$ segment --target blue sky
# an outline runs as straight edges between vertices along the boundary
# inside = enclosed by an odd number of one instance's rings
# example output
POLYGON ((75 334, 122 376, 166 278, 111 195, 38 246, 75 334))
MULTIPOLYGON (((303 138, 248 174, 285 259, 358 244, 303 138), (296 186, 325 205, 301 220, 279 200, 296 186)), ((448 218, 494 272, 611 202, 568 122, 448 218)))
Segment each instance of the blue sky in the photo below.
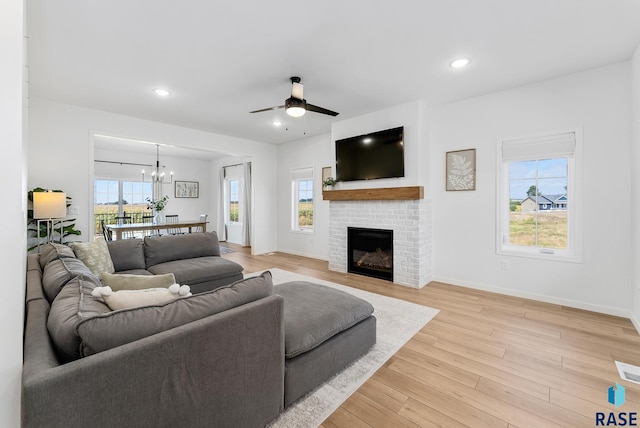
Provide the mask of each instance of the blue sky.
POLYGON ((566 158, 559 158, 546 160, 510 162, 510 199, 525 199, 527 196, 527 191, 532 185, 536 185, 539 191, 543 195, 562 194, 566 193, 568 162, 566 158))
MULTIPOLYGON (((144 203, 146 198, 152 196, 152 183, 148 182, 137 182, 123 181, 123 199, 131 204, 144 203)), ((95 201, 97 204, 112 203, 118 200, 118 180, 95 180, 94 191, 95 201)))

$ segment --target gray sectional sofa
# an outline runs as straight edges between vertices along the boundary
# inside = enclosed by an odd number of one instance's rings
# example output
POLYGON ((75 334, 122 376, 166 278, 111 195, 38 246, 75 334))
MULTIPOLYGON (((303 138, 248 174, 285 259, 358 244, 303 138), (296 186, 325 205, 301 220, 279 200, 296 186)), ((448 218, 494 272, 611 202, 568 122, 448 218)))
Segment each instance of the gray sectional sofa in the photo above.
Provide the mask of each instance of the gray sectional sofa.
MULTIPOLYGON (((298 282, 274 286, 269 272, 220 285, 234 276, 224 262, 220 277, 194 273, 209 256, 201 237, 181 237, 154 237, 142 243, 145 265, 142 269, 138 242, 131 240, 110 244, 109 249, 114 266, 119 272, 149 274, 163 273, 174 266, 176 281, 191 281, 196 287, 207 290, 165 304, 111 310, 103 300, 91 294, 101 281, 65 246, 47 246, 42 253, 28 256, 27 267, 22 408, 23 427, 165 427, 260 427, 272 420, 286 407, 363 354, 375 343, 375 318, 370 304, 349 294, 315 284, 298 282), (198 257, 189 257, 198 246, 189 239, 202 243, 198 257), (178 269, 177 260, 182 260, 190 268, 178 269), (161 248, 166 252, 164 256, 155 251, 161 248)), ((208 240, 217 242, 215 235, 207 235, 208 240)))
POLYGON ((128 239, 116 241, 108 241, 107 244, 116 272, 126 274, 157 275, 169 273, 173 273, 177 283, 189 285, 193 294, 215 289, 243 278, 242 272, 243 268, 238 264, 220 257, 219 241, 215 232, 179 235, 152 236, 141 239, 128 239))

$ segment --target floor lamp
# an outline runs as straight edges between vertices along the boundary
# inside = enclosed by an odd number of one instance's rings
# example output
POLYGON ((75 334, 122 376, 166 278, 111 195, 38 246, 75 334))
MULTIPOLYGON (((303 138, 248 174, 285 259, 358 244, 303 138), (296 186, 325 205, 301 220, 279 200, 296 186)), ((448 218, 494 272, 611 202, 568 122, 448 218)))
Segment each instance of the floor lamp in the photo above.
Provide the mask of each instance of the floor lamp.
MULTIPOLYGON (((46 227, 47 243, 52 242, 52 235, 54 231, 54 220, 58 220, 66 218, 66 194, 62 192, 57 192, 48 191, 44 192, 33 192, 33 218, 37 220, 38 252, 40 252, 40 246, 41 240, 40 233, 41 223, 45 221, 46 227)), ((62 222, 60 222, 60 243, 62 243, 63 227, 62 222)))

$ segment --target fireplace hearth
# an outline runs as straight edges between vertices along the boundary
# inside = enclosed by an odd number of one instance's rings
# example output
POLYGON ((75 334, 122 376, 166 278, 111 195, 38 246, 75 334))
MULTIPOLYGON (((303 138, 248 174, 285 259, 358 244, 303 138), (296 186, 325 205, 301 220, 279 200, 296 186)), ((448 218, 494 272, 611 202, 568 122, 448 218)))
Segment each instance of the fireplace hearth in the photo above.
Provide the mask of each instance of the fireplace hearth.
POLYGON ((348 272, 361 274, 386 280, 393 281, 393 230, 389 230, 365 228, 348 227, 347 247, 348 255, 348 272))

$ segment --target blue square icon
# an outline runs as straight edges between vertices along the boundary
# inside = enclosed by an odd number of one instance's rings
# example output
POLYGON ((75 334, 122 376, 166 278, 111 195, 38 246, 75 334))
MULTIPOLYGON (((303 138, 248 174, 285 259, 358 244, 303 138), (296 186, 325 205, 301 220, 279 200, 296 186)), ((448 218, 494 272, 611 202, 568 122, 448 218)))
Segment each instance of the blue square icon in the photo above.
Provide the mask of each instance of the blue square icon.
POLYGON ((616 384, 608 389, 608 402, 618 407, 623 404, 624 404, 625 400, 625 389, 621 384, 616 383, 616 384))

